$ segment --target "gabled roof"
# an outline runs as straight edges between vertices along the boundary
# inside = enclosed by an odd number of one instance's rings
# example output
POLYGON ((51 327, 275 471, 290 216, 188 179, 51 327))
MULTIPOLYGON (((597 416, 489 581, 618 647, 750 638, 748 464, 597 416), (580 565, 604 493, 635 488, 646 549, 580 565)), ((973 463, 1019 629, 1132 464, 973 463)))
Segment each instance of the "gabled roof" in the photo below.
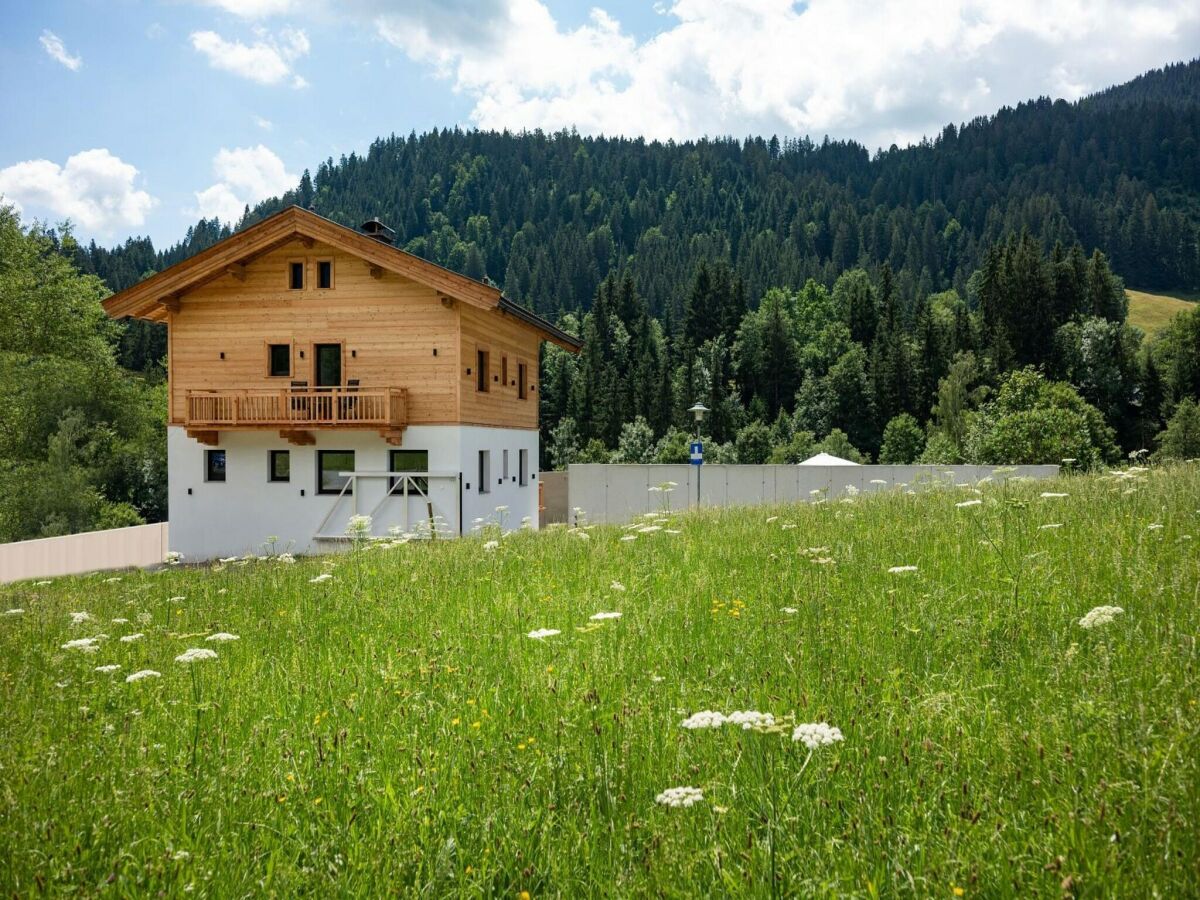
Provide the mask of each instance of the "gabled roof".
POLYGON ((337 247, 383 269, 428 286, 450 297, 479 308, 495 310, 519 319, 546 339, 572 351, 578 351, 583 342, 507 298, 495 287, 467 277, 296 206, 291 206, 247 228, 103 301, 104 310, 113 318, 131 317, 165 322, 168 308, 174 305, 182 293, 234 271, 251 260, 297 239, 315 241, 337 247))

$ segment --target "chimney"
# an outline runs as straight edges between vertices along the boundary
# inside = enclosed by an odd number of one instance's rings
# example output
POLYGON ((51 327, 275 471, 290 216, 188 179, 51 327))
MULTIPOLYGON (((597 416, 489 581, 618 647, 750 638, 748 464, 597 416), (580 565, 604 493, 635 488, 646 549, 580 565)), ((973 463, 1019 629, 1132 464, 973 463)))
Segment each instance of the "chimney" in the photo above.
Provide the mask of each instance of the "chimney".
POLYGON ((360 232, 381 242, 389 245, 393 243, 394 231, 379 220, 377 216, 360 225, 360 232))

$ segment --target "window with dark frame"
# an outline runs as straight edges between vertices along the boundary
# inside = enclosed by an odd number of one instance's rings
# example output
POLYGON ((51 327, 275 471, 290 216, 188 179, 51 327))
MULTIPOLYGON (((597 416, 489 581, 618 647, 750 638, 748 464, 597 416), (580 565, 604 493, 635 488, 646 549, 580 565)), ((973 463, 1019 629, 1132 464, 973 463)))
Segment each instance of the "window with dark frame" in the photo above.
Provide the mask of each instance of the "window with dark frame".
POLYGON ((269 482, 290 482, 290 450, 270 450, 269 455, 269 482))
POLYGON ((291 262, 289 265, 289 290, 303 290, 304 286, 304 262, 291 262))
MULTIPOLYGON (((318 494, 340 494, 350 481, 350 477, 341 475, 340 472, 350 472, 354 470, 355 451, 329 450, 318 450, 318 494)), ((351 494, 354 486, 350 485, 346 492, 347 496, 351 494)))
POLYGON ((484 450, 478 451, 478 493, 483 494, 490 493, 490 451, 484 450))
POLYGON ((508 360, 507 356, 502 356, 501 365, 501 385, 505 388, 509 387, 508 370, 508 360))
POLYGON ((488 376, 489 372, 489 351, 477 349, 476 358, 476 390, 479 392, 489 392, 488 376))
POLYGON ((528 449, 521 449, 518 451, 519 483, 520 486, 527 486, 529 478, 528 453, 528 449))
POLYGON ((332 289, 332 260, 322 260, 318 262, 318 289, 332 289))
POLYGON ((527 399, 527 365, 524 363, 518 363, 518 398, 522 400, 527 399))
MULTIPOLYGON (((394 449, 390 451, 389 471, 393 473, 414 472, 428 472, 428 450, 406 450, 394 449)), ((428 479, 424 477, 411 478, 408 489, 409 495, 413 493, 414 487, 423 492, 428 493, 428 479)), ((398 484, 400 479, 392 478, 389 481, 389 490, 400 496, 404 493, 404 486, 398 484)))
POLYGON ((286 377, 291 375, 291 344, 269 344, 269 375, 273 377, 286 377))
POLYGON ((502 479, 503 483, 508 483, 510 475, 509 464, 509 450, 505 449, 502 452, 502 479))
POLYGON ((226 450, 205 450, 205 482, 226 482, 226 450))

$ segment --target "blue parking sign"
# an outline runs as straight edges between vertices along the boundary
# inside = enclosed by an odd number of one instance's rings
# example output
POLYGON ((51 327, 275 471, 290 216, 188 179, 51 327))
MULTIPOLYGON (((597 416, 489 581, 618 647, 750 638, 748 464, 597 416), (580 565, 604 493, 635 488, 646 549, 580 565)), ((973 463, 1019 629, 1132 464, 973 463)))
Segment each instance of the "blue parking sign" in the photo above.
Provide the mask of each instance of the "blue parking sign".
POLYGON ((690 464, 699 466, 703 464, 703 446, 701 441, 693 441, 690 445, 690 464))

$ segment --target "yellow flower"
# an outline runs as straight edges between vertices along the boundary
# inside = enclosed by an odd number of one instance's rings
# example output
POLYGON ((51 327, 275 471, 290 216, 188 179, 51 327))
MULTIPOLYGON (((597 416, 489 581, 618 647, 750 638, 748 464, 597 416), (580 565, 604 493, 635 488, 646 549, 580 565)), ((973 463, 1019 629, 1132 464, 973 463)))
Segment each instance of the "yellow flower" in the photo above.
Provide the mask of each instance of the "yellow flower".
POLYGON ((554 666, 549 664, 546 668, 546 672, 551 674, 554 670, 554 666))
POLYGON ((965 891, 962 887, 958 886, 953 886, 953 892, 956 897, 964 896, 965 891))
POLYGON ((520 743, 516 746, 519 751, 523 751, 526 749, 526 745, 524 743, 520 743))
POLYGON ((285 802, 288 796, 284 795, 278 795, 277 798, 277 802, 281 804, 285 802))
POLYGON ((320 805, 322 802, 323 798, 319 797, 318 797, 314 799, 313 804, 316 805, 320 805))
POLYGON ((295 781, 295 777, 294 773, 289 772, 288 774, 287 772, 286 778, 289 782, 293 782, 295 781))
POLYGON ((481 726, 481 722, 477 720, 470 724, 472 728, 479 729, 481 726))
POLYGON ((457 717, 456 717, 452 719, 452 725, 459 725, 461 721, 461 719, 457 717))
POLYGON ((531 894, 527 891, 521 891, 518 896, 520 900, 531 900, 531 894))

